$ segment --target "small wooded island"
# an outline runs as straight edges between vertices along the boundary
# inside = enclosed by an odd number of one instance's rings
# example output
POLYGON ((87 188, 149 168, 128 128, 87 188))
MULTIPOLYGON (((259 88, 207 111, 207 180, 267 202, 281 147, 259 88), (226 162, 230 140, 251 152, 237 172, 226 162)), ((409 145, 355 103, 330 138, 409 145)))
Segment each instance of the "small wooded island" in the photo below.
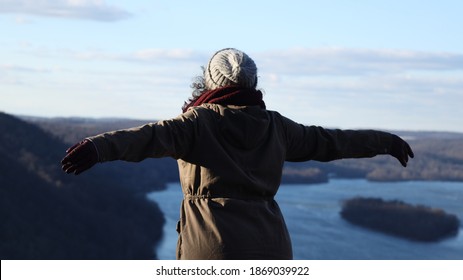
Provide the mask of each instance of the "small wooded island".
POLYGON ((432 208, 420 205, 415 206, 396 200, 386 201, 379 198, 365 198, 358 197, 344 201, 340 215, 348 221, 354 224, 385 233, 406 238, 412 240, 428 242, 438 241, 446 237, 456 236, 459 230, 460 222, 456 215, 448 214, 441 209, 432 208))

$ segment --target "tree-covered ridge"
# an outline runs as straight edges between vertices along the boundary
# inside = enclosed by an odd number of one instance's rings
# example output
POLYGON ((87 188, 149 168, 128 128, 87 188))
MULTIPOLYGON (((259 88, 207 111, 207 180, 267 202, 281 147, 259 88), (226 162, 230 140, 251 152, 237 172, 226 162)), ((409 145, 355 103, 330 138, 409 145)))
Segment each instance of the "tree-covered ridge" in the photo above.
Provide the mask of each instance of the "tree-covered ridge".
POLYGON ((148 201, 145 196, 106 176, 108 171, 103 169, 92 171, 92 175, 70 176, 61 172, 59 163, 68 145, 34 125, 0 112, 0 259, 151 259, 156 258, 154 247, 161 238, 164 219, 156 204, 148 201))

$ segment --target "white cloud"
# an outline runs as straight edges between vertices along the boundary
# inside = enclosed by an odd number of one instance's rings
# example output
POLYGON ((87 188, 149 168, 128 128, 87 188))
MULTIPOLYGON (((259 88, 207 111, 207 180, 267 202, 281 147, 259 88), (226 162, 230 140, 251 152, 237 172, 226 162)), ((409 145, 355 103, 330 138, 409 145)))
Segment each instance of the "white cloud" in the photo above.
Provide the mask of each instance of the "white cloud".
POLYGON ((321 48, 319 49, 302 49, 275 51, 255 54, 254 56, 260 72, 260 86, 267 90, 276 91, 285 90, 287 98, 298 100, 304 92, 319 95, 355 98, 368 98, 375 96, 380 99, 385 97, 399 99, 403 96, 412 96, 418 100, 426 95, 428 99, 432 99, 437 95, 442 96, 463 95, 461 89, 463 85, 463 54, 453 53, 420 52, 397 50, 348 49, 340 48, 321 48))
POLYGON ((13 64, 0 64, 0 82, 6 84, 13 84, 22 85, 26 84, 26 81, 30 80, 32 76, 36 76, 40 74, 50 73, 51 71, 50 69, 33 67, 13 64))
POLYGON ((206 63, 209 55, 202 52, 189 49, 159 49, 153 48, 136 50, 131 52, 119 53, 100 49, 78 50, 66 48, 52 48, 34 45, 33 43, 24 43, 24 46, 19 46, 21 53, 25 55, 31 55, 37 57, 57 58, 62 59, 98 61, 129 62, 127 63, 153 63, 174 64, 178 62, 187 63, 196 63, 198 67, 206 63))
POLYGON ((93 20, 100 21, 115 21, 125 19, 131 16, 131 13, 121 8, 108 4, 103 0, 0 0, 0 13, 6 13, 23 14, 41 16, 67 18, 72 18, 93 20))
POLYGON ((37 73, 41 73, 50 72, 51 70, 49 69, 33 67, 24 66, 9 64, 0 64, 0 71, 13 71, 22 72, 37 73))
POLYGON ((190 59, 195 56, 195 52, 191 50, 177 49, 168 49, 170 50, 162 49, 143 49, 145 50, 141 50, 134 53, 134 57, 136 58, 149 60, 156 59, 190 59))
POLYGON ((430 52, 422 52, 386 49, 365 49, 343 48, 316 48, 314 49, 292 49, 272 51, 256 54, 255 58, 258 65, 263 70, 282 75, 355 75, 374 74, 403 72, 412 70, 421 71, 456 70, 463 70, 463 54, 430 52))
MULTIPOLYGON (((279 81, 283 77, 289 77, 303 79, 314 77, 327 76, 346 77, 353 76, 402 75, 431 72, 434 74, 438 72, 443 73, 455 71, 463 71, 463 54, 455 53, 423 52, 383 49, 318 48, 320 49, 292 49, 252 53, 248 53, 255 61, 259 69, 259 74, 270 77, 274 81, 279 81)), ((21 49, 26 53, 38 56, 59 57, 83 60, 121 61, 139 63, 157 63, 162 62, 166 64, 189 63, 195 63, 199 66, 206 65, 211 53, 189 49, 167 49, 155 48, 135 50, 131 52, 120 53, 103 50, 88 50, 58 49, 39 47, 30 44, 26 47, 21 49)))

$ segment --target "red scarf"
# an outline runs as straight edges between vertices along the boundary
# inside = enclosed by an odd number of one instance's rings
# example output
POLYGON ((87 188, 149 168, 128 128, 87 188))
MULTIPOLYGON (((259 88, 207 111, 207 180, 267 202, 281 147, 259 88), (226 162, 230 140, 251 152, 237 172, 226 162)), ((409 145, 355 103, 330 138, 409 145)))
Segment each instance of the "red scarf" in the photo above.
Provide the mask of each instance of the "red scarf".
POLYGON ((247 89, 234 86, 228 86, 208 91, 203 93, 199 98, 192 103, 187 106, 184 110, 185 113, 190 107, 199 106, 204 103, 209 103, 223 105, 250 106, 259 106, 264 109, 266 108, 265 104, 263 100, 263 96, 261 91, 253 89, 247 89))

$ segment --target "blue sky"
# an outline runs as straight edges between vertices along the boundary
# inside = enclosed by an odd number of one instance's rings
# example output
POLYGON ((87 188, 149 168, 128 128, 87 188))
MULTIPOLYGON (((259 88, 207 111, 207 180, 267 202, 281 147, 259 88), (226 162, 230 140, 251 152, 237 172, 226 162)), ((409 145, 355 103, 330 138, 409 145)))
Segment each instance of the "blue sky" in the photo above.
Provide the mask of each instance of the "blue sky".
POLYGON ((190 85, 194 76, 201 75, 201 67, 216 50, 226 47, 236 47, 248 53, 255 61, 259 69, 259 87, 263 89, 268 109, 276 110, 298 122, 328 127, 454 131, 463 132, 461 105, 463 101, 463 38, 461 30, 463 23, 463 1, 394 1, 211 1, 45 0, 0 0, 0 110, 7 113, 39 116, 124 117, 154 120, 178 116, 183 103, 190 95, 190 85))

